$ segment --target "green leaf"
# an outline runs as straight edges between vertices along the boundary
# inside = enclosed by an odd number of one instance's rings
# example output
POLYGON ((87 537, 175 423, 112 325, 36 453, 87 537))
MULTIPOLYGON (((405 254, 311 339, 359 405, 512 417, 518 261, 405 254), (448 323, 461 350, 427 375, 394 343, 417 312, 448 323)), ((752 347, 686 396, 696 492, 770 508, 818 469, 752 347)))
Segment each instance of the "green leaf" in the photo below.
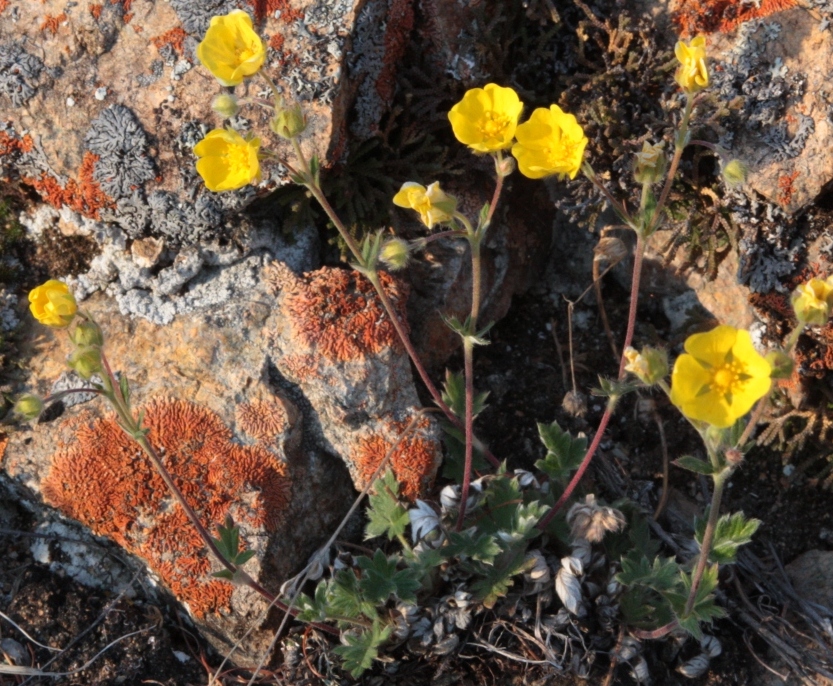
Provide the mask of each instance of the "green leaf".
POLYGON ((574 438, 567 432, 562 430, 558 423, 554 421, 549 425, 538 423, 538 429, 540 438, 548 452, 545 458, 536 462, 535 467, 546 474, 555 481, 564 481, 571 473, 577 469, 584 457, 587 446, 587 437, 574 438))
MULTIPOLYGON (((462 374, 453 372, 446 370, 446 378, 442 392, 442 400, 446 403, 456 416, 461 418, 465 416, 465 381, 462 374)), ((477 417, 485 408, 489 392, 474 393, 472 405, 473 417, 477 417)))
POLYGON ((212 539, 223 557, 232 562, 237 558, 239 547, 239 527, 235 526, 232 517, 226 516, 225 525, 218 525, 219 538, 212 539))
POLYGON ((337 646, 333 651, 343 658, 343 666, 351 675, 355 679, 359 678, 364 672, 371 667, 373 662, 378 656, 378 650, 391 634, 391 627, 382 627, 378 620, 373 622, 372 628, 359 634, 345 633, 343 639, 345 645, 337 646))
POLYGON ((462 532, 449 532, 449 543, 441 549, 447 557, 457 557, 474 559, 486 565, 491 565, 496 557, 503 551, 492 535, 484 533, 478 535, 476 530, 470 529, 462 532))
POLYGON ((382 551, 377 548, 372 559, 362 555, 357 560, 357 564, 364 572, 359 583, 360 588, 365 598, 369 601, 378 604, 384 604, 392 594, 403 600, 412 600, 420 586, 420 582, 415 571, 409 568, 397 572, 398 563, 402 561, 399 556, 386 557, 382 551))
POLYGON ((592 389, 592 394, 596 396, 607 397, 613 400, 617 400, 623 396, 640 388, 640 384, 630 379, 622 381, 605 378, 600 376, 599 381, 600 387, 592 389))
POLYGON ((339 571, 333 580, 330 590, 328 610, 331 616, 340 616, 353 618, 364 617, 374 619, 379 616, 374 603, 364 597, 362 586, 353 569, 345 569, 339 571))
POLYGON ((658 592, 662 592, 673 589, 679 578, 680 568, 673 558, 665 558, 655 557, 652 563, 645 555, 635 550, 621 560, 622 571, 615 578, 622 584, 629 587, 639 585, 645 586, 658 592))
MULTIPOLYGON (((754 519, 746 519, 742 511, 729 515, 724 515, 719 518, 716 527, 709 558, 710 563, 730 564, 735 562, 738 548, 750 542, 752 537, 761 524, 760 520, 754 519)), ((695 538, 698 545, 702 546, 708 515, 708 510, 702 518, 695 518, 695 538)))
POLYGON ((488 517, 482 518, 478 523, 478 531, 495 534, 501 531, 510 531, 514 528, 517 506, 523 503, 523 495, 517 478, 511 478, 504 474, 490 480, 485 491, 485 502, 488 512, 488 517))
MULTIPOLYGON (((443 463, 442 476, 457 483, 462 483, 465 461, 465 443, 463 433, 447 422, 441 422, 444 433, 443 437, 446 450, 446 457, 443 463)), ((472 458, 472 467, 474 471, 479 472, 488 471, 490 467, 483 452, 474 447, 472 458)))
POLYGON ((708 462, 689 455, 685 455, 671 462, 678 467, 700 474, 707 475, 712 475, 715 471, 713 466, 708 462))
POLYGON ((409 522, 408 510, 399 503, 398 495, 399 491, 399 485, 392 471, 388 470, 374 485, 374 493, 369 496, 368 521, 364 537, 368 539, 385 535, 391 540, 403 535, 409 522))
POLYGON ((297 617, 300 621, 311 622, 322 622, 328 620, 329 595, 331 582, 326 580, 321 580, 316 587, 314 598, 310 598, 307 594, 301 593, 296 597, 295 605, 299 612, 297 617))
POLYGON ((533 559, 525 560, 525 548, 521 550, 513 550, 500 556, 492 567, 485 567, 485 574, 478 580, 472 583, 471 587, 474 597, 490 610, 494 606, 498 599, 506 595, 510 587, 514 584, 513 578, 535 564, 533 559))
POLYGON ((130 391, 129 384, 126 374, 121 374, 119 381, 119 385, 121 393, 126 403, 128 408, 130 407, 129 400, 130 402, 130 391))
POLYGON ((692 584, 692 575, 685 573, 680 574, 682 583, 679 591, 668 591, 663 594, 670 604, 681 627, 699 641, 703 635, 700 625, 704 623, 711 624, 714 619, 721 618, 726 615, 725 611, 715 603, 714 591, 718 583, 718 564, 706 567, 695 595, 695 599, 690 613, 686 615, 685 610, 692 584))

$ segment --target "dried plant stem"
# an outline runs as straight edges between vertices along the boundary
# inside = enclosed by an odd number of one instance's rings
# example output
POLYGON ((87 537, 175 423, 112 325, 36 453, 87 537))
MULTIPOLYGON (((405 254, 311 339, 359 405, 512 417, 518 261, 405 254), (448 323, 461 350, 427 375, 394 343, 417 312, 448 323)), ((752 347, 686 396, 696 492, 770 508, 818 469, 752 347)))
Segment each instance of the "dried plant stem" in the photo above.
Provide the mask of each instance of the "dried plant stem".
POLYGON ((652 416, 656 424, 659 433, 663 462, 662 489, 662 494, 656 508, 653 516, 654 520, 658 519, 664 510, 669 498, 669 457, 667 443, 662 420, 655 406, 652 410, 652 416))
MULTIPOLYGON (((146 433, 133 417, 125 398, 103 351, 101 357, 105 373, 103 377, 104 393, 110 401, 119 418, 119 423, 122 428, 143 450, 175 499, 183 509, 205 545, 218 562, 235 575, 236 580, 244 583, 267 600, 286 612, 292 612, 291 608, 278 600, 275 595, 268 591, 245 572, 229 561, 221 552, 193 509, 186 500, 163 463, 159 455, 148 439, 146 433)), ((315 623, 315 627, 334 635, 339 635, 338 631, 332 627, 315 623)))
MULTIPOLYGON (((538 529, 544 529, 569 499, 586 471, 601 441, 602 437, 615 409, 616 399, 612 397, 608 401, 606 408, 593 439, 582 461, 573 477, 556 503, 538 524, 538 529)), ((635 249, 628 322, 624 344, 622 350, 626 350, 631 344, 634 333, 643 258, 645 249, 645 243, 641 236, 637 233, 637 243, 635 249)), ((618 378, 624 377, 626 358, 622 354, 619 367, 618 378)))

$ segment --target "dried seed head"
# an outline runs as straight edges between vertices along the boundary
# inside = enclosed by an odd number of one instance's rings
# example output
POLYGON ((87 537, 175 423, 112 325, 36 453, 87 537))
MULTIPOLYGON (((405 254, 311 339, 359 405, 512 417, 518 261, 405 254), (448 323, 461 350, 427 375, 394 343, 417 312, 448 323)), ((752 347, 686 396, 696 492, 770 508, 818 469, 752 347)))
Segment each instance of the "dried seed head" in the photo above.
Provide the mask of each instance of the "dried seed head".
POLYGON ((568 412, 571 416, 577 417, 581 417, 585 415, 587 411, 587 404, 583 395, 576 391, 569 391, 564 397, 562 404, 563 409, 568 412))
POLYGON ((572 506, 566 518, 571 527, 571 532, 574 539, 583 538, 591 542, 600 542, 607 531, 614 532, 621 530, 626 522, 624 515, 619 511, 613 508, 598 505, 593 494, 586 496, 585 503, 577 503, 572 506))

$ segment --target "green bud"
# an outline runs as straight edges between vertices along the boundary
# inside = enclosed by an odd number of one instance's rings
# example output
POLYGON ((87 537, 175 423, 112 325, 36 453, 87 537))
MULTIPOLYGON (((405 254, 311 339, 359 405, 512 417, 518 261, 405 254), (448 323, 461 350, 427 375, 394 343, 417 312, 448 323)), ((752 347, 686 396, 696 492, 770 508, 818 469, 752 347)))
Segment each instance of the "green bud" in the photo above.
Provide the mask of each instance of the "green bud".
POLYGON ((391 270, 398 270, 404 268, 407 264, 409 260, 410 245, 405 240, 398 238, 392 238, 384 243, 381 249, 380 258, 391 270))
POLYGON ((722 172, 725 182, 731 187, 738 186, 746 183, 748 172, 748 167, 738 159, 732 159, 724 166, 722 172))
POLYGON ((787 379, 791 377, 794 367, 794 363, 791 357, 782 351, 775 350, 767 354, 765 359, 770 364, 771 370, 770 376, 775 379, 787 379))
POLYGON ((37 418, 44 409, 44 404, 40 397, 32 394, 25 394, 20 396, 14 406, 14 411, 26 420, 32 420, 37 418))
POLYGON ((652 184, 661 180, 665 175, 667 167, 667 160, 663 150, 664 142, 655 145, 651 145, 646 140, 640 153, 636 153, 636 161, 634 173, 635 180, 639 183, 646 184, 652 184))
POLYGON ((101 346, 103 343, 103 335, 101 329, 95 322, 88 320, 84 320, 76 326, 71 337, 74 343, 79 347, 94 346, 101 346))
POLYGON ((270 121, 270 127, 273 132, 285 139, 292 139, 303 133, 306 127, 306 121, 300 106, 296 105, 292 105, 287 107, 279 106, 275 115, 270 121))
POLYGON ((69 366, 84 379, 88 380, 95 374, 102 370, 101 349, 97 346, 87 346, 77 348, 69 357, 68 362, 69 366))
POLYGON ((649 386, 653 386, 666 377, 669 372, 668 358, 665 350, 649 347, 645 347, 640 353, 630 346, 625 351, 624 355, 627 360, 625 370, 633 374, 641 381, 649 386))
POLYGON ((212 102, 212 109, 218 114, 225 119, 231 118, 238 114, 240 110, 239 103, 234 95, 227 93, 222 93, 217 95, 212 102))

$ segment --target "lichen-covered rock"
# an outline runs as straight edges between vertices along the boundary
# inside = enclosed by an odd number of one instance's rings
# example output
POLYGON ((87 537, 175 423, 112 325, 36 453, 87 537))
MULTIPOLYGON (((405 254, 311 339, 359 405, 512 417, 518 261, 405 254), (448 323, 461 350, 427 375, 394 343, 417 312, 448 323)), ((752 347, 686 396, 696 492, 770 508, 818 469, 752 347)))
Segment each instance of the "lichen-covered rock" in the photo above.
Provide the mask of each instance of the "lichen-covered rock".
MULTIPOLYGON (((413 22, 412 0, 366 3, 356 0, 101 0, 46 0, 42 2, 0 2, 0 177, 31 187, 54 209, 76 213, 80 225, 84 220, 109 225, 106 231, 93 234, 107 257, 100 260, 83 285, 89 289, 103 288, 116 280, 117 271, 100 264, 130 261, 129 242, 149 237, 164 240, 168 253, 209 241, 245 238, 246 226, 229 225, 253 199, 288 181, 287 170, 280 164, 266 165, 261 185, 221 194, 209 193, 196 173, 192 147, 210 130, 224 124, 211 109, 211 100, 223 90, 194 54, 212 16, 240 8, 250 13, 269 50, 264 68, 284 96, 303 105, 308 124, 301 144, 307 155, 316 153, 325 165, 337 160, 347 141, 347 115, 355 103, 359 115, 351 133, 363 139, 373 134, 393 94, 393 79, 413 22), (116 228, 121 232, 121 240, 106 241, 116 228)), ((121 309, 162 322, 181 309, 173 281, 165 291, 136 284, 152 296, 163 296, 163 302, 151 302, 140 292, 123 293, 121 309)), ((267 110, 252 106, 226 123, 243 132, 255 132, 265 137, 264 146, 290 156, 290 144, 269 133, 267 110)), ((269 97, 266 81, 254 76, 234 91, 241 97, 269 97)), ((201 274, 209 264, 205 262, 194 274, 201 274)))
POLYGON ((833 16, 833 4, 828 0, 771 0, 763 2, 730 2, 726 0, 631 0, 643 10, 653 16, 672 42, 679 33, 684 37, 706 33, 711 82, 709 90, 724 103, 732 103, 732 112, 719 143, 749 166, 749 187, 794 215, 808 206, 833 179, 833 152, 829 144, 833 129, 833 120, 828 86, 833 62, 833 36, 829 29, 833 16))
MULTIPOLYGON (((279 262, 268 269, 268 280, 271 288, 278 296, 278 314, 269 335, 278 369, 290 382, 297 384, 315 410, 315 428, 332 451, 343 458, 358 489, 365 487, 389 450, 395 446, 390 462, 407 498, 417 498, 432 481, 441 460, 441 452, 436 421, 428 416, 419 419, 416 428, 397 444, 397 439, 420 408, 412 380, 409 359, 371 284, 357 272, 325 267, 299 278, 279 262)), ((401 284, 386 274, 381 274, 383 286, 400 314, 404 313, 405 293, 401 284)))
MULTIPOLYGON (((181 317, 164 327, 117 314, 114 300, 97 295, 84 304, 105 330, 107 355, 116 372, 129 377, 135 406, 145 410, 144 427, 185 495, 212 534, 228 514, 241 526, 242 545, 257 552, 245 569, 271 591, 300 569, 334 529, 351 503, 354 491, 347 471, 311 440, 303 441, 304 416, 269 377, 270 362, 262 331, 273 328, 275 306, 266 292, 256 287, 240 302, 181 317)), ((45 502, 141 558, 162 583, 182 601, 219 650, 224 652, 251 627, 256 628, 233 658, 243 664, 257 661, 272 635, 261 628, 268 604, 251 590, 209 577, 219 569, 139 447, 122 432, 104 402, 90 394, 69 396, 61 414, 51 411, 38 423, 10 434, 2 466, 16 482, 41 494, 45 502)), ((44 394, 84 383, 66 370, 67 338, 31 324, 26 349, 37 351, 28 364, 31 374, 29 389, 44 394)))

